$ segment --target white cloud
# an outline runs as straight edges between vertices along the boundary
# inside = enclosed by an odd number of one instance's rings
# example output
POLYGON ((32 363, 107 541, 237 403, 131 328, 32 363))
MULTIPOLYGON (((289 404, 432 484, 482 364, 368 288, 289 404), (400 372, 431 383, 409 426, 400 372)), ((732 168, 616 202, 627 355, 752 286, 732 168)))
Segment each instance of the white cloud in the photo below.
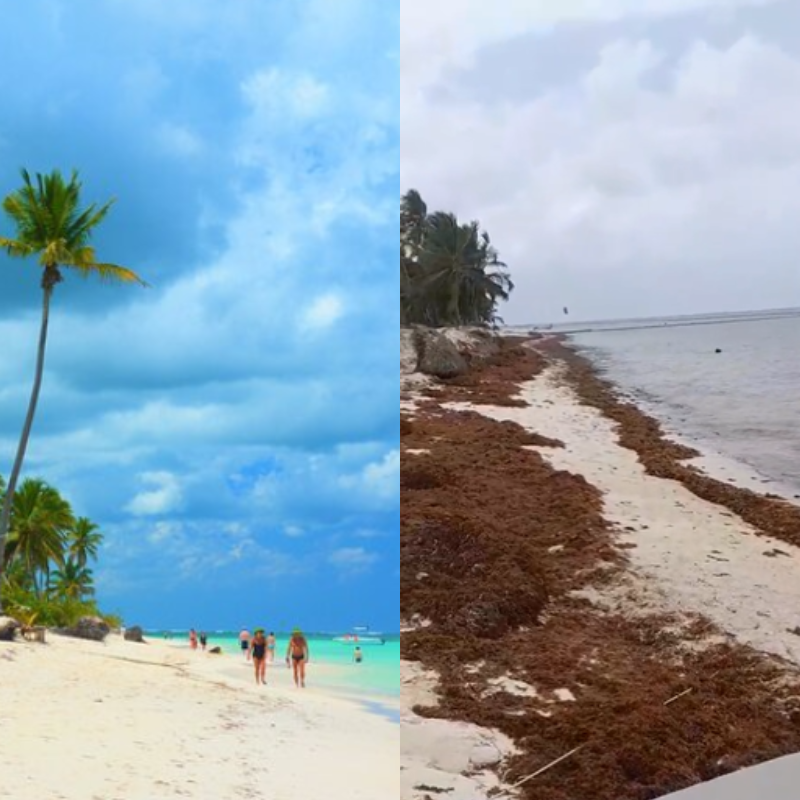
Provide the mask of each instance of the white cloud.
POLYGON ((480 0, 440 0, 434 3, 423 0, 404 0, 401 4, 401 83, 405 83, 403 99, 408 99, 415 88, 437 82, 447 68, 468 66, 479 48, 528 33, 544 34, 557 24, 601 22, 629 18, 667 18, 700 9, 728 12, 738 7, 765 6, 777 0, 558 0, 498 0, 490 4, 480 0))
POLYGON ((126 510, 136 516, 149 516, 165 514, 175 510, 180 506, 182 499, 181 485, 178 477, 169 472, 164 471, 145 472, 139 476, 140 481, 146 485, 154 486, 155 488, 138 493, 126 506, 126 510))
POLYGON ((150 542, 154 544, 162 544, 170 540, 174 540, 182 535, 182 527, 179 522, 162 520, 155 523, 152 528, 147 537, 150 542))
POLYGON ((173 123, 165 122, 156 131, 157 140, 161 146, 167 153, 181 157, 196 157, 204 151, 204 145, 200 137, 188 127, 173 123))
MULTIPOLYGON (((566 304, 573 319, 779 306, 800 292, 800 272, 795 268, 800 248, 798 179, 800 175, 800 115, 794 101, 800 91, 800 47, 792 52, 742 29, 732 44, 712 44, 699 38, 679 48, 660 39, 658 23, 650 22, 647 35, 606 41, 589 72, 548 84, 544 73, 526 96, 505 101, 503 81, 487 77, 480 100, 463 87, 480 85, 483 76, 480 67, 457 74, 435 68, 446 49, 430 54, 419 31, 410 37, 421 47, 416 64, 403 62, 402 143, 402 184, 419 189, 431 208, 451 209, 464 218, 479 218, 510 267, 517 287, 509 307, 500 311, 508 322, 554 321, 566 304), (430 74, 418 65, 430 57, 433 68, 430 74), (459 93, 446 94, 459 81, 459 93)), ((496 36, 509 36, 545 19, 543 4, 504 2, 485 7, 506 20, 496 36)), ((461 42, 461 25, 475 26, 468 38, 475 53, 494 39, 491 27, 480 32, 480 19, 458 11, 449 40, 461 42)), ((629 14, 635 6, 624 3, 547 4, 554 14, 592 16, 601 9, 629 14)), ((641 16, 684 11, 689 3, 636 3, 641 16)), ((431 37, 453 4, 437 4, 431 24, 416 21, 431 37)), ((507 70, 538 70, 533 54, 524 64, 508 63, 507 70)), ((420 7, 413 2, 403 6, 405 15, 420 7)), ((550 35, 570 37, 568 26, 550 35)))
POLYGON ((361 547, 343 547, 332 552, 329 556, 328 560, 330 564, 343 572, 352 574, 365 571, 370 568, 379 560, 377 554, 369 551, 361 547))
POLYGON ((331 96, 329 87, 311 75, 300 72, 289 72, 276 68, 271 68, 252 74, 242 85, 243 95, 256 112, 271 120, 280 120, 288 116, 306 121, 320 116, 330 110, 331 96))
POLYGON ((316 298, 306 307, 301 316, 301 328, 312 331, 328 328, 341 318, 344 311, 344 303, 338 294, 330 292, 316 298))
POLYGON ((357 473, 351 473, 340 476, 339 482, 342 487, 350 490, 355 489, 378 498, 395 498, 399 491, 399 481, 400 455, 399 450, 393 449, 382 456, 379 460, 368 463, 357 473))

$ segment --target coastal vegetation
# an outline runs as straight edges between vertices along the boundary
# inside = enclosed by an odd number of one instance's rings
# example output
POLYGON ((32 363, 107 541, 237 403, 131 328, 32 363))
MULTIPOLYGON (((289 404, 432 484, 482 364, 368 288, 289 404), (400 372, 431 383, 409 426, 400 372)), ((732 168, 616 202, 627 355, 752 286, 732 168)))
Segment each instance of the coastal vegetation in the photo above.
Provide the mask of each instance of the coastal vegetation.
MULTIPOLYGON (((26 478, 20 484, 11 504, 8 533, 1 557, 3 576, 0 586, 0 597, 7 612, 25 625, 70 626, 83 616, 102 616, 111 624, 119 624, 116 618, 101 614, 94 599, 94 577, 90 564, 96 560, 103 536, 96 524, 87 518, 76 516, 69 502, 53 487, 40 478, 26 478)), ((5 481, 0 476, 0 499, 6 500, 5 481)))
MULTIPOLYGON (((22 170, 22 186, 3 200, 2 209, 15 227, 14 237, 0 237, 0 246, 12 257, 24 258, 35 257, 41 272, 42 312, 33 386, 16 454, 4 493, 0 522, 0 553, 5 554, 11 541, 9 534, 12 517, 16 514, 20 520, 24 514, 16 505, 17 488, 36 410, 43 374, 51 299, 55 288, 64 279, 63 270, 73 270, 83 277, 96 276, 102 280, 145 285, 143 280, 133 271, 123 266, 99 261, 90 243, 93 233, 109 212, 113 200, 101 206, 81 204, 81 183, 75 170, 68 179, 57 170, 45 175, 37 173, 34 180, 26 170, 22 170)), ((64 527, 61 516, 56 527, 36 525, 23 535, 31 537, 30 548, 38 570, 56 562, 60 568, 59 580, 69 582, 77 573, 65 573, 66 563, 53 559, 51 549, 55 548, 64 527)), ((26 572, 26 590, 39 600, 42 596, 41 586, 30 571, 32 564, 23 556, 26 572)), ((47 496, 49 519, 67 513, 43 484, 39 490, 42 497, 47 496)), ((7 566, 20 561, 0 560, 0 586, 7 566)), ((44 577, 47 589, 51 577, 48 572, 44 577)), ((78 591, 77 603, 83 602, 78 591)))
POLYGON ((514 287, 506 264, 502 261, 488 234, 477 221, 462 223, 452 212, 440 211, 429 212, 419 192, 411 188, 400 199, 400 266, 401 324, 435 327, 468 325, 479 326, 494 326, 502 321, 498 313, 498 303, 508 300, 514 287))

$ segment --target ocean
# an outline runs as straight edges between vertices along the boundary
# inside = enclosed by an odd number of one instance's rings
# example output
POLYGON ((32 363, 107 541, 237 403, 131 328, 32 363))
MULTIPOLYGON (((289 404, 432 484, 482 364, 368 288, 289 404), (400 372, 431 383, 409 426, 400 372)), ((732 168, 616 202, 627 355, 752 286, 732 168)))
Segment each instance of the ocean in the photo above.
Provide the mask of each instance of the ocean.
MULTIPOLYGON (((396 699, 400 693, 400 644, 398 635, 384 635, 385 645, 362 645, 363 661, 359 664, 352 663, 353 645, 333 641, 332 634, 307 634, 311 659, 308 675, 313 676, 313 663, 337 666, 336 670, 327 672, 314 679, 327 687, 346 695, 358 698, 378 710, 382 699, 396 699)), ((207 647, 221 646, 223 652, 241 657, 241 653, 237 631, 208 631, 207 647)), ((287 648, 288 634, 277 633, 276 661, 282 662, 287 648)), ((174 642, 188 642, 188 631, 168 631, 174 642)), ((155 639, 163 639, 165 631, 153 630, 144 634, 155 639)), ((385 710, 386 715, 392 717, 391 710, 385 710)))
MULTIPOLYGON (((744 315, 739 314, 598 323, 572 326, 583 331, 569 334, 572 344, 598 367, 599 371, 648 413, 660 420, 666 430, 721 463, 738 463, 749 471, 753 480, 763 485, 761 489, 797 499, 800 493, 800 309, 744 315)), ((570 330, 566 325, 554 326, 554 330, 570 330)))

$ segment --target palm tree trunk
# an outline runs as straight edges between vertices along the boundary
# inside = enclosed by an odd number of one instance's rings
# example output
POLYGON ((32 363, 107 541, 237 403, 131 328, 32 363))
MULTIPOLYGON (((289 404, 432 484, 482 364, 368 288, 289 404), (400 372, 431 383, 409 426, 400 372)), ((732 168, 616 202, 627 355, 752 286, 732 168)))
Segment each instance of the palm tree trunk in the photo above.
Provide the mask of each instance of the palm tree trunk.
POLYGON ((448 302, 448 324, 456 327, 461 325, 460 304, 460 287, 458 275, 454 274, 452 280, 448 302))
MULTIPOLYGON (((4 553, 14 495, 24 460, 38 401, 42 380, 48 330, 50 302, 54 287, 62 279, 57 268, 48 266, 42 278, 43 298, 42 315, 34 381, 28 408, 13 467, 9 478, 0 518, 0 553, 4 553)), ((4 565, 0 558, 0 581, 3 575, 4 565)), ((0 613, 2 613, 2 600, 0 600, 0 613)))

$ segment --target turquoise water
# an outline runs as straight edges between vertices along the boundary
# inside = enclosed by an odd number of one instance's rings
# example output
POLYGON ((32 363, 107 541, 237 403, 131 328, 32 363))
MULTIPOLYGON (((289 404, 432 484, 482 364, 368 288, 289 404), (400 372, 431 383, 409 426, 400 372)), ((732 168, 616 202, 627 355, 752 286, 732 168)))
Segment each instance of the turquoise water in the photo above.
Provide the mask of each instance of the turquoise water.
MULTIPOLYGON (((354 645, 335 642, 330 634, 306 634, 309 645, 312 668, 314 662, 340 667, 336 671, 324 676, 324 685, 349 694, 379 701, 381 696, 389 698, 400 696, 400 645, 398 636, 385 636, 385 645, 362 645, 363 661, 359 665, 352 662, 354 645)), ((241 656, 238 632, 207 632, 208 640, 207 647, 220 646, 225 653, 241 656)), ((284 660, 289 636, 285 634, 277 633, 276 661, 284 660)), ((188 631, 169 631, 174 642, 187 642, 188 631)), ((163 638, 164 631, 149 631, 146 635, 156 639, 163 638)))

